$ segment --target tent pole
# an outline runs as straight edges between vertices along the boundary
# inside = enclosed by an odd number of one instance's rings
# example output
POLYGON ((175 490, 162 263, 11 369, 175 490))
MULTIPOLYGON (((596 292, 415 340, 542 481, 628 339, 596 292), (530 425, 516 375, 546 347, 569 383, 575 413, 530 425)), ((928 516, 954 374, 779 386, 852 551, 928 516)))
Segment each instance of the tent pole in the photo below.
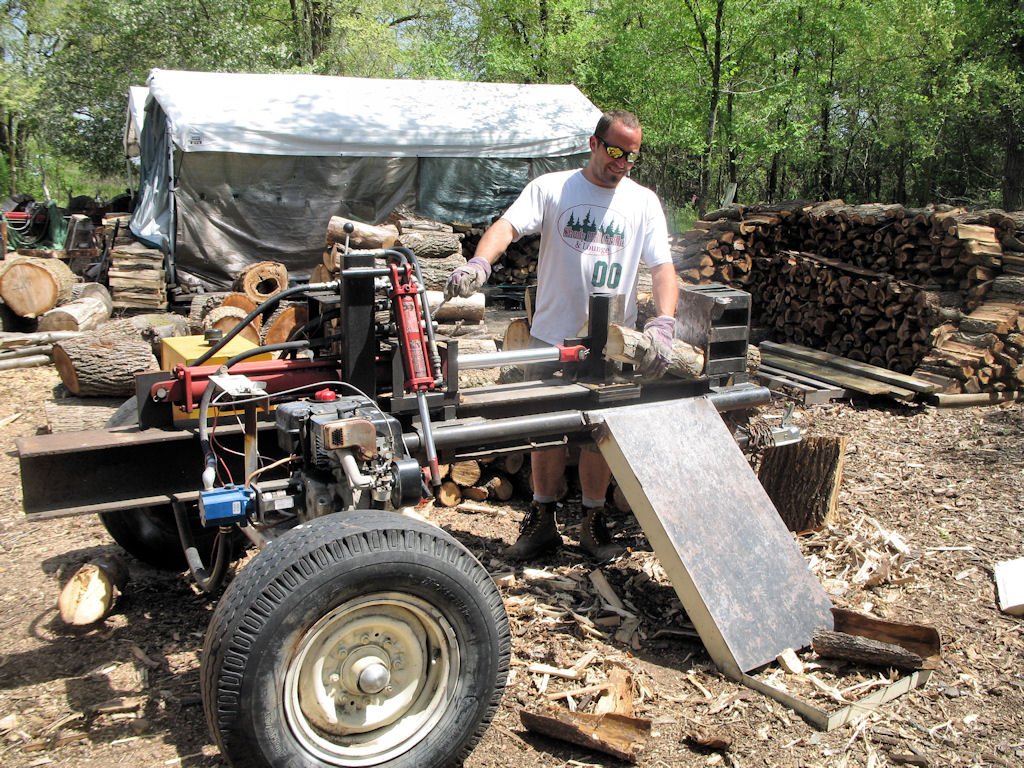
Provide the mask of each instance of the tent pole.
POLYGON ((167 260, 167 271, 166 280, 168 285, 176 285, 176 275, 175 257, 176 251, 176 203, 175 194, 176 190, 174 162, 174 144, 169 118, 166 122, 168 162, 168 182, 170 223, 168 235, 169 249, 167 260))

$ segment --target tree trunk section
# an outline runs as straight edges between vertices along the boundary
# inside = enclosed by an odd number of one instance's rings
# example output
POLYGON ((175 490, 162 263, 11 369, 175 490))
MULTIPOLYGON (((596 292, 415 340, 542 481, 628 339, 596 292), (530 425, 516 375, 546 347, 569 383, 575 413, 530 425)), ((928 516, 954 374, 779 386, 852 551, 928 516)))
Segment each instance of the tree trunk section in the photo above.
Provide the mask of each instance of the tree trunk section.
POLYGON ((35 318, 70 298, 72 288, 75 278, 69 267, 64 262, 57 259, 43 259, 27 257, 13 257, 0 276, 0 296, 11 311, 22 317, 35 318))
POLYGON ((281 304, 270 316, 263 325, 262 334, 262 343, 266 345, 286 342, 290 340, 292 332, 306 323, 308 319, 308 307, 305 303, 281 304))
MULTIPOLYGON (((326 243, 328 247, 336 244, 343 247, 348 237, 349 246, 354 249, 366 249, 389 248, 395 245, 398 239, 398 231, 396 227, 389 226, 379 227, 333 215, 329 220, 326 237, 326 243), (344 228, 346 224, 353 225, 351 234, 345 232, 344 228)), ((326 266, 332 267, 331 263, 326 266)))
POLYGON ((129 396, 135 393, 135 375, 158 368, 151 346, 143 339, 129 320, 108 322, 95 332, 57 343, 53 350, 53 360, 62 381, 69 391, 76 395, 87 396, 129 396))
POLYGON ((415 254, 418 259, 430 259, 447 258, 456 254, 461 255, 461 238, 456 233, 417 231, 408 231, 401 234, 398 239, 397 244, 408 248, 415 254))
POLYGON ((272 296, 288 287, 288 279, 287 268, 279 262, 265 261, 251 265, 237 275, 233 283, 233 290, 243 292, 255 305, 261 304, 272 296))
MULTIPOLYGON (((604 352, 608 358, 622 362, 639 365, 652 346, 645 334, 628 327, 612 324, 608 330, 608 336, 604 352)), ((705 356, 702 350, 676 338, 673 342, 673 354, 666 374, 685 379, 696 379, 702 375, 705 363, 705 356)))
POLYGON ((811 436, 793 444, 771 448, 765 452, 759 472, 759 479, 789 530, 797 533, 821 528, 835 521, 838 495, 845 457, 846 437, 811 436))
POLYGON ((49 331, 84 331, 93 329, 110 319, 112 304, 94 296, 86 296, 56 307, 43 314, 39 321, 38 330, 42 332, 49 331))

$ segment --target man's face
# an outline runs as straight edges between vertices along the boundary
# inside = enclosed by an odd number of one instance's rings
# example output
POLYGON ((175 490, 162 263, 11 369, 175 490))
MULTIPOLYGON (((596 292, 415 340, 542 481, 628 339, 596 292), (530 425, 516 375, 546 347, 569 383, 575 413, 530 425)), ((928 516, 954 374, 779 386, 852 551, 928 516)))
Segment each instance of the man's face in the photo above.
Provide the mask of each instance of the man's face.
POLYGON ((643 131, 639 128, 630 128, 618 121, 612 123, 603 137, 603 142, 594 135, 590 137, 591 158, 588 165, 592 176, 591 180, 599 186, 613 188, 627 175, 633 164, 628 162, 625 155, 616 160, 608 155, 606 147, 612 145, 620 148, 627 153, 640 151, 643 131))

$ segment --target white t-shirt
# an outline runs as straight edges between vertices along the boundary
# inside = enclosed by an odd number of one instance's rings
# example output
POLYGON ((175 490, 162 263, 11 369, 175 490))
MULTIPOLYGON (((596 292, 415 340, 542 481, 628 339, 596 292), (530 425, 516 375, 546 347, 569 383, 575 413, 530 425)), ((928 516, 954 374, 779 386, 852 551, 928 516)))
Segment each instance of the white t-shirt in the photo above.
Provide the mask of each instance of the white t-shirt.
POLYGON ((521 236, 541 233, 541 243, 537 271, 538 293, 530 334, 551 344, 561 344, 565 339, 578 336, 588 317, 589 297, 592 292, 625 295, 625 323, 632 325, 637 317, 636 288, 640 258, 651 268, 671 261, 665 215, 655 192, 625 177, 613 188, 600 187, 590 183, 578 169, 546 174, 531 181, 503 216, 521 236))

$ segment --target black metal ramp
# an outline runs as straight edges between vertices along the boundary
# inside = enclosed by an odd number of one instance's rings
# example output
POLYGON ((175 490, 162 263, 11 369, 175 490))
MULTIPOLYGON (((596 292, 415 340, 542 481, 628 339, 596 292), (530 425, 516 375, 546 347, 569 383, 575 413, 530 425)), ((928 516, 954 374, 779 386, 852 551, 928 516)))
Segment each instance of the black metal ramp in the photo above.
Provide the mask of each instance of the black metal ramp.
POLYGON ((809 646, 815 627, 833 627, 830 599, 807 566, 797 546, 713 404, 704 398, 694 398, 589 411, 586 418, 597 427, 595 439, 668 575, 689 616, 714 661, 723 672, 735 679, 774 660, 781 651, 809 646))

